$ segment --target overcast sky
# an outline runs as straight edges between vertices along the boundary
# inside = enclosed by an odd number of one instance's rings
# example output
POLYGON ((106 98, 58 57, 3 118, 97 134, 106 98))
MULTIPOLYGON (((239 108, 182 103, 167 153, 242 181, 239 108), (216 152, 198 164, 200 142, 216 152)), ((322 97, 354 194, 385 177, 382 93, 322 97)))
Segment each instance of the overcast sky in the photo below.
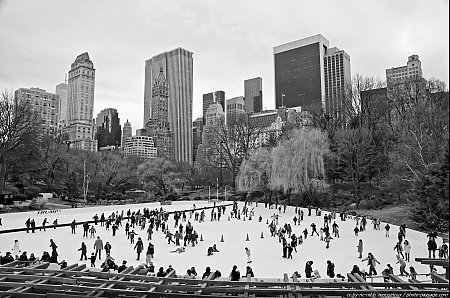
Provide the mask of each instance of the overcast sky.
POLYGON ((352 76, 357 73, 385 79, 385 68, 406 65, 408 55, 417 54, 421 58, 424 77, 435 77, 449 83, 449 3, 445 0, 418 1, 414 0, 330 1, 217 0, 137 1, 0 0, 0 88, 13 91, 21 87, 39 87, 54 93, 57 84, 62 82, 76 56, 87 51, 96 69, 94 118, 101 109, 112 107, 117 109, 122 123, 129 119, 134 130, 142 126, 145 60, 164 51, 182 47, 194 52, 194 83, 193 120, 201 114, 202 94, 218 90, 224 90, 227 98, 244 95, 243 80, 258 76, 263 77, 263 107, 270 109, 274 107, 273 47, 282 44, 320 33, 334 46, 344 50, 350 55, 352 76))

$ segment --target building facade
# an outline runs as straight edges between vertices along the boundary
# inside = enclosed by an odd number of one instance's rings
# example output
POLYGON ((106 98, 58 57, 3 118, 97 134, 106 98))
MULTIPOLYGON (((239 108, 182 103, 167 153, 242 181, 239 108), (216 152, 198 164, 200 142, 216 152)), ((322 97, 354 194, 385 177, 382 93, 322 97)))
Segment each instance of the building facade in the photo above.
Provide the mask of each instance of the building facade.
POLYGON ((157 149, 154 144, 152 137, 144 136, 133 136, 130 138, 128 138, 126 142, 122 152, 124 157, 132 156, 136 156, 147 159, 153 159, 157 157, 157 149))
POLYGON ((203 118, 204 117, 200 116, 193 122, 193 158, 194 166, 197 158, 197 151, 198 147, 202 142, 203 121, 203 118))
POLYGON ((84 150, 97 151, 97 143, 94 139, 93 110, 94 104, 95 74, 94 66, 87 52, 79 55, 72 64, 69 72, 68 87, 67 112, 67 123, 64 132, 71 147, 84 150))
POLYGON ((335 47, 328 49, 324 59, 324 72, 325 94, 325 110, 328 114, 345 121, 345 115, 344 101, 349 94, 351 81, 350 57, 346 52, 335 47))
POLYGON ((168 120, 173 137, 174 145, 174 159, 177 161, 187 162, 192 164, 192 113, 193 91, 193 53, 178 47, 177 49, 171 51, 162 53, 153 57, 145 62, 145 79, 144 102, 144 125, 152 118, 153 83, 162 69, 168 85, 168 120))
POLYGON ((244 94, 246 110, 247 113, 262 112, 262 78, 260 77, 250 79, 244 80, 244 94))
POLYGON ((95 131, 95 137, 98 143, 98 148, 109 146, 115 146, 119 147, 121 144, 121 137, 122 132, 121 130, 120 119, 117 110, 113 108, 108 108, 101 111, 97 116, 95 123, 96 128, 95 131))
POLYGON ((56 94, 50 93, 43 89, 37 88, 21 88, 15 91, 15 96, 16 100, 25 101, 31 106, 33 111, 39 114, 42 122, 42 133, 48 134, 56 136, 58 132, 58 128, 59 102, 59 96, 56 94))
POLYGON ((418 55, 412 55, 408 57, 407 65, 398 67, 393 67, 389 69, 386 69, 386 81, 389 89, 390 85, 395 85, 397 84, 406 82, 407 80, 418 79, 422 78, 422 71, 421 62, 418 55))
POLYGON ((243 96, 238 96, 240 97, 236 97, 226 100, 226 121, 227 125, 231 125, 233 122, 238 121, 240 115, 245 114, 246 110, 245 101, 243 96))
POLYGON ((132 128, 131 123, 127 120, 125 124, 124 122, 122 133, 122 140, 121 145, 122 149, 124 147, 127 140, 132 137, 132 128))
POLYGON ((161 69, 157 78, 155 78, 152 88, 152 105, 151 116, 146 125, 148 136, 152 136, 158 151, 158 157, 161 157, 174 160, 174 147, 173 134, 170 128, 168 119, 169 89, 163 70, 161 69))
POLYGON ((338 111, 342 105, 342 94, 345 85, 351 81, 350 62, 350 56, 344 51, 337 48, 329 48, 329 41, 321 35, 316 35, 274 47, 275 79, 275 107, 284 106, 288 108, 292 107, 301 106, 303 110, 310 110, 318 107, 324 109, 327 113, 340 114, 338 111))
POLYGON ((214 103, 219 103, 222 107, 222 108, 225 112, 225 92, 223 91, 216 91, 214 92, 208 93, 203 95, 203 104, 202 108, 203 116, 203 125, 206 125, 206 113, 210 105, 214 103))
POLYGON ((67 125, 67 110, 68 90, 68 84, 66 83, 61 83, 56 86, 55 94, 56 93, 59 97, 59 124, 61 128, 61 129, 65 126, 67 125))

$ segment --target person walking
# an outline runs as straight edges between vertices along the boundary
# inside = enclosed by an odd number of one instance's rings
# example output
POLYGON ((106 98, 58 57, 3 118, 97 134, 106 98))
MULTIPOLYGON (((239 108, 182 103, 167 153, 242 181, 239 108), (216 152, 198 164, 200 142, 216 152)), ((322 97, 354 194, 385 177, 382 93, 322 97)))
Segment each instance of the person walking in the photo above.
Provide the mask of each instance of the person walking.
POLYGON ((361 262, 367 261, 367 265, 369 266, 369 275, 377 275, 376 267, 376 263, 380 264, 380 262, 375 258, 371 252, 369 252, 367 257, 361 260, 361 262))
POLYGON ((95 238, 96 229, 95 229, 94 225, 92 225, 89 230, 90 234, 91 239, 92 238, 95 238))
POLYGON ((361 259, 362 258, 363 250, 363 240, 361 239, 360 238, 357 246, 357 250, 359 254, 359 258, 361 259))
POLYGON ((47 218, 44 218, 43 222, 42 223, 42 227, 41 225, 40 232, 41 230, 42 228, 45 232, 46 230, 46 224, 48 223, 47 218))
POLYGON ((249 248, 247 247, 245 247, 245 252, 247 259, 247 263, 252 263, 251 257, 251 253, 249 248))
MULTIPOLYGON (((318 237, 319 235, 317 231, 317 228, 315 223, 312 223, 310 226, 312 227, 312 231, 311 236, 315 235, 314 234, 315 232, 318 237)), ((305 238, 306 240, 306 237, 305 238)))
POLYGON ((97 236, 97 239, 94 244, 95 254, 95 256, 96 258, 98 254, 99 261, 101 258, 101 251, 102 251, 104 246, 103 243, 102 238, 101 240, 100 236, 97 236))
POLYGON ((401 242, 397 242, 393 249, 394 250, 398 253, 397 254, 402 256, 403 259, 404 257, 403 252, 403 248, 401 242))
POLYGON ((143 250, 144 246, 142 241, 140 237, 138 237, 138 239, 134 247, 135 251, 136 249, 137 254, 137 258, 136 260, 140 261, 140 255, 143 250))
POLYGON ((84 260, 87 260, 87 248, 84 242, 82 242, 81 245, 81 247, 77 250, 82 252, 81 253, 80 261, 82 261, 82 260, 84 256, 84 260))

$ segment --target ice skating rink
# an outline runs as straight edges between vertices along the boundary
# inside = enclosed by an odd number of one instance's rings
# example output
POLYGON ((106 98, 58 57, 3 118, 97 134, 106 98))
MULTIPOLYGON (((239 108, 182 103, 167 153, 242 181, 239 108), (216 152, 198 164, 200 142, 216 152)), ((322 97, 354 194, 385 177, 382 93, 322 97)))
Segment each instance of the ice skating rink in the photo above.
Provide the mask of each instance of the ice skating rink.
MULTIPOLYGON (((327 260, 331 260, 335 265, 335 274, 340 273, 345 276, 355 264, 368 272, 367 263, 358 258, 357 248, 358 240, 362 238, 364 245, 364 258, 369 251, 382 263, 376 267, 379 276, 388 263, 394 267, 394 273, 399 275, 399 267, 396 263, 396 253, 393 249, 397 241, 398 226, 391 225, 390 239, 385 237, 385 223, 381 223, 381 230, 374 230, 370 218, 365 231, 360 233, 357 238, 354 234, 355 220, 349 219, 341 221, 338 213, 336 220, 340 230, 340 238, 333 238, 327 250, 325 241, 320 241, 318 236, 311 236, 311 223, 315 222, 319 230, 323 225, 323 215, 329 212, 322 211, 321 216, 316 216, 314 211, 308 217, 308 210, 304 209, 304 220, 298 225, 294 225, 293 220, 295 207, 287 207, 286 213, 273 209, 267 209, 260 202, 257 208, 254 202, 248 209, 254 208, 255 216, 250 220, 232 218, 228 220, 232 207, 228 206, 220 221, 210 221, 210 210, 205 210, 206 222, 199 223, 187 214, 187 218, 204 241, 199 241, 195 247, 188 245, 185 253, 179 254, 168 252, 176 248, 175 244, 168 244, 161 230, 154 231, 152 242, 155 246, 155 257, 153 261, 156 272, 161 265, 166 269, 168 265, 172 265, 178 275, 184 275, 187 269, 194 266, 200 276, 208 265, 213 270, 220 270, 223 277, 227 277, 235 263, 243 276, 247 265, 244 247, 250 248, 252 261, 251 265, 256 278, 282 278, 283 273, 291 274, 296 270, 304 277, 305 263, 310 260, 314 261, 313 270, 319 270, 322 278, 326 278, 326 270, 327 260), (271 237, 266 220, 270 223, 274 214, 279 214, 279 225, 289 223, 298 237, 307 226, 309 233, 307 239, 293 253, 293 259, 282 258, 282 246, 277 237, 271 237), (207 257, 207 248, 213 244, 217 245, 219 252, 207 257), (258 222, 260 214, 264 220, 258 222), (248 233, 249 241, 245 241, 248 233), (223 234, 224 242, 220 242, 223 234)), ((195 204, 197 208, 213 205, 205 201, 183 201, 163 206, 157 203, 65 209, 52 213, 42 214, 38 211, 18 213, 0 214, 3 224, 0 229, 23 228, 28 217, 34 219, 39 227, 46 216, 49 223, 46 232, 37 230, 35 234, 23 232, 0 234, 0 255, 12 250, 15 238, 21 242, 21 251, 27 251, 27 255, 33 252, 38 259, 45 250, 51 252, 49 239, 53 239, 58 246, 58 261, 66 260, 68 264, 85 263, 90 267, 90 261, 79 261, 81 242, 86 242, 88 258, 94 250, 93 246, 96 238, 83 238, 83 228, 78 224, 75 236, 71 232, 71 227, 65 227, 54 229, 50 226, 57 217, 59 223, 82 222, 102 213, 107 217, 113 212, 117 211, 126 213, 128 209, 135 211, 145 208, 153 209, 162 207, 166 211, 190 209, 195 204)), ((106 231, 105 227, 96 226, 97 234, 104 242, 109 241, 112 246, 111 255, 119 266, 126 259, 129 265, 136 266, 145 262, 145 252, 148 245, 146 228, 142 231, 138 225, 134 230, 144 242, 144 250, 140 261, 136 261, 136 254, 125 234, 124 227, 127 220, 124 220, 115 237, 112 237, 112 230, 106 231)), ((412 246, 410 261, 407 268, 409 273, 409 266, 413 266, 419 274, 429 272, 429 267, 413 261, 417 257, 428 257, 426 234, 408 229, 405 236, 412 246)), ((173 214, 169 219, 169 230, 175 233, 173 214)), ((105 255, 104 249, 101 260, 97 260, 96 267, 100 267, 105 255)), ((418 280, 430 280, 429 277, 419 276, 418 280)), ((442 245, 442 238, 437 239, 438 246, 442 245)), ((239 208, 243 208, 243 203, 239 203, 239 208)), ((187 223, 180 221, 184 227, 187 223)), ((437 269, 442 274, 442 268, 437 269)))

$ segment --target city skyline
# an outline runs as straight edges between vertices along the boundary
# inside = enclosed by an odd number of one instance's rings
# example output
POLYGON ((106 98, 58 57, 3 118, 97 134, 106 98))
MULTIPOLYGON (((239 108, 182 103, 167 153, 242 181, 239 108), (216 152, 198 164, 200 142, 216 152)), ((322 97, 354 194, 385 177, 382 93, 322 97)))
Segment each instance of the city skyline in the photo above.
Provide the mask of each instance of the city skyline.
POLYGON ((406 58, 415 53, 422 61, 424 78, 436 77, 448 83, 448 1, 421 2, 399 1, 394 3, 378 2, 362 7, 354 1, 341 4, 330 2, 305 6, 294 1, 288 1, 278 5, 264 1, 257 4, 253 1, 217 5, 202 1, 194 2, 160 3, 155 7, 144 2, 135 2, 132 7, 125 2, 115 2, 107 7, 104 2, 89 3, 89 9, 85 9, 75 24, 68 22, 64 11, 77 11, 86 5, 84 1, 63 3, 47 0, 36 2, 21 0, 0 2, 0 41, 4 46, 0 50, 0 84, 1 88, 13 91, 23 87, 36 87, 51 91, 64 80, 67 68, 80 53, 88 52, 96 67, 95 115, 105 108, 116 108, 124 121, 129 120, 135 128, 143 127, 142 103, 144 96, 144 76, 143 61, 159 53, 179 47, 189 49, 194 55, 193 120, 202 114, 202 95, 215 90, 223 90, 227 95, 227 99, 244 95, 242 81, 254 77, 262 77, 264 90, 263 109, 274 109, 273 47, 282 44, 317 34, 325 35, 332 43, 350 54, 352 61, 352 75, 359 73, 385 80, 385 69, 403 65, 406 58), (96 18, 94 13, 100 9, 106 12, 102 18, 96 18), (33 51, 28 51, 28 44, 33 44, 33 51), (298 11, 302 11, 302 16, 298 18, 298 11))

